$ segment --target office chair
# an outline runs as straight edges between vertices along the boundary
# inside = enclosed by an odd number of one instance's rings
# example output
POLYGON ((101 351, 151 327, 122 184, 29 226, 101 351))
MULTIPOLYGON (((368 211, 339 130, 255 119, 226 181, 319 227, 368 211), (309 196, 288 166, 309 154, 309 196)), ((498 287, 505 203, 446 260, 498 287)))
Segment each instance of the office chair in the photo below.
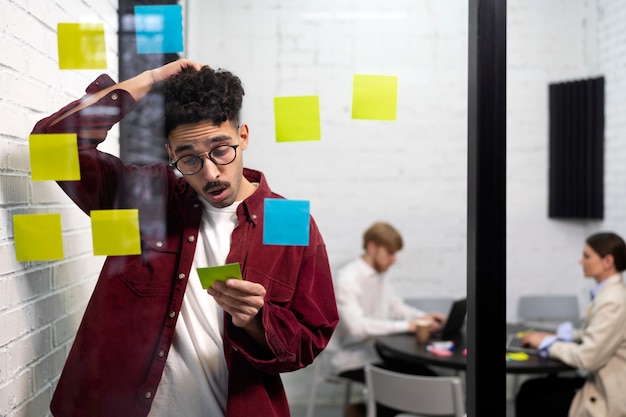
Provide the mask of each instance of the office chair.
POLYGON ((343 414, 350 401, 352 394, 352 389, 353 385, 363 385, 357 381, 347 378, 342 377, 335 373, 334 369, 330 362, 333 352, 333 348, 328 348, 317 356, 313 364, 313 378, 311 390, 307 407, 306 417, 314 417, 315 409, 317 402, 317 398, 320 385, 324 383, 328 383, 344 385, 342 409, 343 414))
POLYGON ((455 300, 455 298, 447 297, 419 297, 415 298, 408 298, 404 300, 406 304, 419 309, 427 313, 435 312, 439 312, 444 314, 448 313, 452 304, 455 300))
POLYGON ((464 417, 465 407, 460 378, 455 376, 444 377, 440 376, 420 376, 400 373, 387 370, 371 365, 366 365, 365 372, 368 397, 367 417, 376 417, 376 402, 408 414, 400 414, 396 417, 407 417, 417 415, 464 417))
POLYGON ((560 294, 554 295, 529 295, 521 296, 518 302, 518 315, 520 322, 532 327, 536 327, 551 330, 555 330, 558 325, 565 321, 571 321, 575 327, 580 325, 581 318, 579 310, 578 299, 576 295, 560 294))

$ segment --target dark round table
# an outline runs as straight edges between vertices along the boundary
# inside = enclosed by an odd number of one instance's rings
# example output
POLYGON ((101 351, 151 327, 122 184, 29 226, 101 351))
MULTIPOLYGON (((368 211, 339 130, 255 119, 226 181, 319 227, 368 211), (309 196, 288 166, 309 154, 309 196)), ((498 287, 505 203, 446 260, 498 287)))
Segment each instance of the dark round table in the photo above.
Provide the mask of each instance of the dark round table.
MULTIPOLYGON (((435 356, 426 349, 426 345, 419 345, 413 333, 404 333, 377 337, 375 347, 382 359, 397 362, 417 363, 423 365, 429 365, 460 370, 465 370, 467 363, 467 358, 463 352, 466 346, 464 335, 461 334, 453 340, 455 345, 452 356, 446 357, 435 356)), ((537 355, 530 354, 528 360, 522 361, 506 361, 506 372, 513 374, 557 373, 564 371, 571 371, 573 368, 557 360, 541 357, 537 355)), ((516 325, 508 325, 508 329, 514 329, 516 325)), ((503 360, 505 360, 505 350, 503 344, 503 360)))

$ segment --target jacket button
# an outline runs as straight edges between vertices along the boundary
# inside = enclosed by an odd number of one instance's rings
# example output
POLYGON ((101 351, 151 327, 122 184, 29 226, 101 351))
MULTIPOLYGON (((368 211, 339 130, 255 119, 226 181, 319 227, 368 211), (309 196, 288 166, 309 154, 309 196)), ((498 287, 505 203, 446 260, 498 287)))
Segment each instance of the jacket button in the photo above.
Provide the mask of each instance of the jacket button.
POLYGON ((163 357, 165 353, 164 350, 160 350, 158 353, 159 358, 160 357, 163 357))
POLYGON ((176 316, 176 312, 175 311, 171 311, 169 314, 170 318, 174 318, 176 316))
POLYGON ((590 401, 593 403, 594 402, 596 402, 596 398, 594 397, 590 397, 590 401))
POLYGON ((117 93, 113 93, 111 96, 112 101, 113 100, 117 100, 118 99, 118 95, 117 93))
POLYGON ((158 241, 154 244, 158 247, 161 248, 163 246, 163 242, 162 241, 158 241))
POLYGON ((186 239, 190 242, 194 242, 195 240, 195 236, 190 236, 186 239))
POLYGON ((145 398, 148 399, 150 399, 152 395, 152 393, 150 392, 146 392, 145 394, 145 398))
POLYGON ((178 276, 179 279, 181 280, 185 278, 187 276, 183 273, 180 273, 178 276))

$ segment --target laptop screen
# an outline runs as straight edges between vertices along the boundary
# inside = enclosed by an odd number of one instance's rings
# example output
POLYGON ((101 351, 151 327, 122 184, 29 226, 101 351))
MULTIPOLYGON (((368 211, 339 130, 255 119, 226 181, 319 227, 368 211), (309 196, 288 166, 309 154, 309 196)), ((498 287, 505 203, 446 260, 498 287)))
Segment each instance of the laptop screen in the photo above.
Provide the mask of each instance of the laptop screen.
POLYGON ((466 307, 467 299, 465 298, 457 300, 453 303, 451 307, 445 324, 440 333, 439 338, 444 339, 458 335, 461 331, 463 325, 465 321, 467 306, 466 307))

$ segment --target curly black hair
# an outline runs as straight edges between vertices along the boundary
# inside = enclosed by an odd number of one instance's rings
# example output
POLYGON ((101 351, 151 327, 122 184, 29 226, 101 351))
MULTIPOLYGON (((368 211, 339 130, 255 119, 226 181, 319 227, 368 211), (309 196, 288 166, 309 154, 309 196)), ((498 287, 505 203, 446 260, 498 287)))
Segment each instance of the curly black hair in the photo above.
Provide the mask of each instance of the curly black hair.
POLYGON ((165 132, 166 138, 171 131, 179 125, 204 121, 209 121, 213 124, 218 125, 226 121, 232 122, 236 127, 239 123, 239 114, 242 104, 244 90, 239 78, 230 72, 222 69, 214 70, 207 66, 203 66, 199 71, 189 67, 171 77, 155 88, 163 95, 165 103, 165 132))

